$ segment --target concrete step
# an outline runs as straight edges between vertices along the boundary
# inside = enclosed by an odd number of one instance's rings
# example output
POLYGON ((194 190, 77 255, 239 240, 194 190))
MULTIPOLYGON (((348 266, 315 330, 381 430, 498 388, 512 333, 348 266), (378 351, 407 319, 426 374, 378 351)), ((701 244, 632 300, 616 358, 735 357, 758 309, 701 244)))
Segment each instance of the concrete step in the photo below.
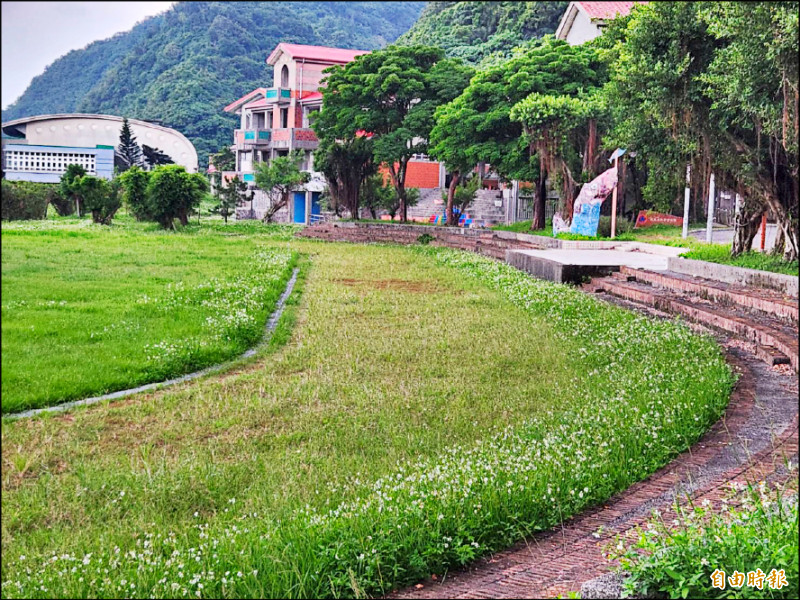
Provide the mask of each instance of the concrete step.
POLYGON ((796 372, 800 363, 798 356, 798 340, 795 330, 774 317, 750 314, 731 306, 724 306, 696 296, 688 298, 635 281, 625 282, 615 278, 594 279, 595 289, 629 301, 652 307, 662 311, 682 316, 686 319, 732 335, 746 342, 752 343, 761 349, 759 357, 770 365, 782 362, 788 362, 796 372))
POLYGON ((788 323, 798 324, 798 301, 774 290, 746 288, 668 271, 659 272, 622 266, 617 277, 624 280, 633 280, 649 284, 657 288, 679 293, 685 295, 695 295, 723 305, 739 307, 743 309, 778 318, 788 323))

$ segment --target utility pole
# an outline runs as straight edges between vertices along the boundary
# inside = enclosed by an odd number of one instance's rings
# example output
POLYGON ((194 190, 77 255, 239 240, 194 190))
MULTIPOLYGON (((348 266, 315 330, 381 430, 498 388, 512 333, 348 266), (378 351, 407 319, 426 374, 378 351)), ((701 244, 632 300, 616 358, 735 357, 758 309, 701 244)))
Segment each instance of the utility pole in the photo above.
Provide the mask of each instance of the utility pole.
POLYGON ((688 236, 689 210, 690 206, 690 194, 691 172, 691 164, 687 162, 686 173, 686 182, 684 198, 683 226, 682 233, 682 238, 686 239, 688 236))
POLYGON ((713 235, 712 234, 715 205, 715 177, 713 172, 710 177, 707 221, 706 242, 711 244, 713 235))
POLYGON ((619 156, 615 156, 614 161, 614 168, 617 175, 617 182, 613 188, 612 197, 612 204, 611 227, 611 239, 615 238, 616 225, 617 203, 619 183, 619 167, 618 169, 619 161, 619 156))

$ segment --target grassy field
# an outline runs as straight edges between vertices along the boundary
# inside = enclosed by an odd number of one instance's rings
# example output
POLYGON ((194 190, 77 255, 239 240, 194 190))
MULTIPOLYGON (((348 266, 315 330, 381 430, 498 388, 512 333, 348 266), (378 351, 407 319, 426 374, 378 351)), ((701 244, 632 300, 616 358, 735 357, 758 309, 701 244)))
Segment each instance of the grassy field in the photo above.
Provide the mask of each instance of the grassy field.
POLYGON ((570 288, 531 279, 512 268, 478 256, 440 249, 293 241, 290 246, 303 256, 303 280, 267 352, 256 362, 228 374, 63 415, 2 423, 2 572, 4 597, 323 597, 377 595, 503 547, 529 532, 548 527, 642 478, 692 443, 722 413, 732 380, 716 345, 676 323, 652 321, 601 303, 570 288))
POLYGON ((231 358, 255 343, 261 337, 265 321, 284 285, 296 257, 267 235, 223 235, 221 231, 236 232, 236 228, 223 229, 221 223, 201 226, 205 235, 194 235, 197 224, 184 233, 170 234, 128 222, 110 228, 95 227, 85 220, 70 219, 45 222, 2 224, 2 413, 7 413, 113 391, 178 375, 231 358))

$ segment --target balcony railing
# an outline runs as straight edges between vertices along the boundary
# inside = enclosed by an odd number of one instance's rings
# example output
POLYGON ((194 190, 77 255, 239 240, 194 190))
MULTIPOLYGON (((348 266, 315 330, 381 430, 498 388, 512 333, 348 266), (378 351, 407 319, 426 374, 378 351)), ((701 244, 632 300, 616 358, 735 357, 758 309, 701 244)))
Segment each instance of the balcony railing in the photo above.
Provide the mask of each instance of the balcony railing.
POLYGON ((291 99, 291 90, 287 88, 275 87, 266 89, 265 98, 267 102, 276 102, 285 101, 291 99))
POLYGON ((268 149, 285 149, 293 148, 314 150, 318 147, 318 140, 312 128, 277 128, 275 129, 234 129, 234 143, 237 150, 268 149))
POLYGON ((234 142, 239 149, 243 149, 246 147, 252 147, 258 145, 265 145, 269 144, 271 137, 271 129, 236 129, 234 132, 234 142))

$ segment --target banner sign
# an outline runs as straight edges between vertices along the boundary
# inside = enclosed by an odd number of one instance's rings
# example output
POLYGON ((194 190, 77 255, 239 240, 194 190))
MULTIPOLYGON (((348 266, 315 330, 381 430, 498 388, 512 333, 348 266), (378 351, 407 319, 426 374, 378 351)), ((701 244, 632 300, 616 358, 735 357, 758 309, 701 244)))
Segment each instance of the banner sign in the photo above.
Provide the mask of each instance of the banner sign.
POLYGON ((600 209, 603 202, 617 184, 617 171, 614 167, 604 172, 589 183, 584 184, 574 204, 573 214, 571 226, 567 227, 560 215, 553 215, 553 230, 554 236, 561 232, 567 232, 596 238, 600 214, 600 209))
POLYGON ((679 227, 683 225, 683 218, 667 214, 646 210, 640 210, 636 220, 635 227, 645 227, 662 224, 675 226, 679 227))

